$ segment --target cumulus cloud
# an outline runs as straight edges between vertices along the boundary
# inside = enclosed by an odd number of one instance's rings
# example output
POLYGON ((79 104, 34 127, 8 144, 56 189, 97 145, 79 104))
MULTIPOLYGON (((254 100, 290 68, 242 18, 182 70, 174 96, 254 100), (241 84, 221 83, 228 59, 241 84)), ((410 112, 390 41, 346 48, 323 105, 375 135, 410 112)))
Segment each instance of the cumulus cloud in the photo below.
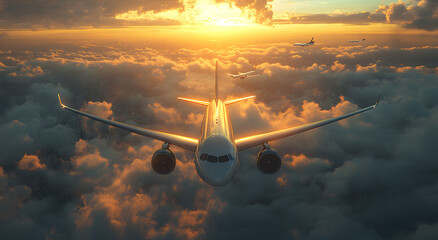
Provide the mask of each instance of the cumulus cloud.
POLYGON ((26 170, 30 171, 42 169, 44 169, 47 167, 42 163, 41 163, 38 157, 33 155, 29 155, 25 154, 22 159, 18 162, 18 168, 22 170, 26 170))
POLYGON ((216 2, 226 2, 235 6, 241 9, 251 18, 255 18, 257 23, 264 24, 271 24, 273 16, 272 4, 270 3, 274 0, 216 0, 216 2))
POLYGON ((421 29, 432 31, 438 29, 438 1, 434 0, 420 0, 417 5, 409 5, 401 3, 392 3, 389 7, 386 13, 386 17, 388 22, 399 22, 403 24, 406 28, 421 29))
POLYGON ((0 235, 8 239, 101 239, 240 239, 244 238, 263 239, 271 238, 282 239, 413 239, 435 237, 438 212, 436 207, 438 186, 435 138, 438 131, 437 64, 437 48, 428 46, 406 46, 402 47, 366 45, 354 46, 328 46, 300 49, 287 44, 268 46, 235 47, 216 51, 209 49, 160 50, 148 48, 110 48, 106 46, 91 46, 86 50, 73 46, 69 49, 28 49, 24 51, 3 51, 0 55, 1 68, 0 75, 0 153, 0 235), (379 108, 341 122, 269 144, 283 157, 283 168, 276 175, 262 175, 256 165, 257 148, 239 152, 240 168, 235 180, 225 187, 216 189, 206 185, 196 174, 192 153, 176 147, 171 147, 177 158, 176 170, 169 176, 156 175, 149 164, 153 152, 162 146, 159 142, 81 118, 59 108, 57 92, 66 104, 101 116, 152 129, 172 132, 192 137, 198 137, 203 107, 177 101, 176 96, 210 99, 213 91, 215 57, 221 61, 220 93, 223 98, 256 94, 257 99, 229 106, 236 137, 298 125, 343 114, 373 104, 380 92, 383 96, 379 108), (253 66, 257 66, 258 77, 237 80, 227 77, 226 72, 246 70, 253 66))

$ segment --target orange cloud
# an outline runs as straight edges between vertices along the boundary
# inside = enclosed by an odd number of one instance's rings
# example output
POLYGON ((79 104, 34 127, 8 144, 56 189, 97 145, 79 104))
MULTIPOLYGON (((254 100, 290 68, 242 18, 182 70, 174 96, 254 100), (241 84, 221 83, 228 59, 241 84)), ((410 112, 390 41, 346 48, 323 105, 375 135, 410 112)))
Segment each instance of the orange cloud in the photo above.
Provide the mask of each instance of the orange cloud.
POLYGON ((86 106, 84 110, 84 111, 102 118, 108 118, 113 115, 113 111, 111 110, 112 104, 104 101, 102 102, 95 102, 89 101, 86 106))
POLYGON ((19 169, 29 171, 39 170, 46 169, 46 166, 43 162, 42 164, 40 160, 37 156, 33 155, 29 155, 25 154, 18 164, 19 169))

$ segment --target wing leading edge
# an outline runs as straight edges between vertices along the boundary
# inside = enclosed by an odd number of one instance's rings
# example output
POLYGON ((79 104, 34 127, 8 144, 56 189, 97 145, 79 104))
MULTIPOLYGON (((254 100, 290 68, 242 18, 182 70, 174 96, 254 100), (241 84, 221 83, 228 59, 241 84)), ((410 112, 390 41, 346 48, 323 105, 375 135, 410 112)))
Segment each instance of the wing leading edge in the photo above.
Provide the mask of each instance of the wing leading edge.
POLYGON ((370 106, 356 111, 351 113, 340 116, 333 118, 312 123, 300 126, 290 128, 251 136, 238 139, 234 140, 238 151, 245 150, 270 141, 276 140, 294 135, 316 128, 338 121, 361 113, 375 108, 378 106, 380 98, 380 94, 376 104, 370 106))
POLYGON ((110 120, 92 115, 69 107, 63 104, 58 93, 59 100, 61 107, 77 114, 102 122, 106 124, 126 130, 137 134, 156 139, 174 145, 193 151, 196 151, 198 140, 196 139, 168 133, 151 130, 146 129, 110 120))

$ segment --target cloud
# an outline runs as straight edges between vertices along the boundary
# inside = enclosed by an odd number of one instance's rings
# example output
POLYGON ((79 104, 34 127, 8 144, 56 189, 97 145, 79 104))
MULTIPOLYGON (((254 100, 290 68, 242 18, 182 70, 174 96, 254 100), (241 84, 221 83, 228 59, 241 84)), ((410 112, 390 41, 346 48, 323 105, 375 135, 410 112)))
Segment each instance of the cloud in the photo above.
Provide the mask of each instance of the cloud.
MULTIPOLYGON (((49 29, 68 28, 114 26, 138 26, 161 25, 174 25, 187 24, 196 25, 208 23, 212 20, 208 14, 215 14, 210 8, 210 12, 204 13, 198 9, 205 10, 205 6, 211 8, 220 4, 230 7, 227 9, 217 7, 217 11, 222 11, 226 14, 233 10, 240 10, 241 20, 244 19, 261 24, 265 24, 270 25, 273 17, 272 0, 258 0, 236 1, 232 0, 212 1, 197 0, 193 1, 168 0, 164 1, 150 1, 130 0, 121 2, 113 0, 107 1, 102 1, 94 0, 90 1, 60 2, 53 0, 45 0, 38 4, 30 4, 26 1, 22 0, 15 1, 11 0, 3 0, 0 9, 0 27, 4 28, 25 29, 49 29)), ((229 19, 234 19, 237 17, 230 14, 229 19)), ((236 15, 235 11, 232 14, 236 15)))
POLYGON ((294 16, 290 18, 291 23, 306 24, 312 24, 323 23, 327 24, 338 23, 350 24, 363 25, 374 23, 378 23, 385 22, 385 15, 379 11, 374 13, 366 12, 357 13, 337 14, 312 14, 300 16, 294 16))
POLYGON ((29 155, 27 155, 25 154, 18 164, 18 168, 21 170, 25 170, 32 171, 36 170, 45 169, 46 167, 43 162, 42 164, 37 156, 29 155))
POLYGON ((387 21, 391 23, 399 21, 407 28, 418 29, 422 29, 426 30, 431 31, 438 29, 438 16, 437 18, 438 10, 438 1, 434 0, 423 0, 419 1, 417 5, 408 6, 402 3, 394 4, 393 2, 389 7, 387 14, 387 21))
MULTIPOLYGON (((400 1, 397 3, 392 3, 389 5, 381 5, 373 12, 348 13, 334 14, 311 14, 295 16, 295 15, 291 17, 289 23, 312 24, 316 24, 323 23, 328 24, 337 23, 361 25, 365 25, 373 23, 386 23, 397 24, 410 29, 421 29, 431 31, 438 29, 438 2, 435 0, 423 0, 421 1, 411 1, 407 3, 400 1)), ((283 24, 289 22, 281 19, 274 19, 274 22, 278 22, 283 24)))
MULTIPOLYGON (((181 9, 185 6, 178 0, 154 1, 148 1, 130 0, 121 2, 119 1, 96 1, 98 0, 89 1, 61 2, 52 0, 45 0, 37 4, 29 4, 29 2, 21 0, 16 1, 12 0, 3 0, 0 9, 0 25, 4 28, 65 28, 83 26, 94 26, 123 25, 123 21, 118 21, 114 18, 116 14, 125 12, 132 10, 142 9, 142 11, 153 11, 158 12, 170 9, 181 9)), ((147 21, 142 24, 169 24, 166 21, 162 22, 158 21, 148 22, 147 21)))
POLYGON ((0 234, 9 239, 73 239, 96 238, 119 239, 240 239, 244 238, 265 239, 349 239, 362 237, 368 239, 416 239, 436 236, 435 227, 438 221, 436 173, 438 169, 435 147, 438 117, 436 47, 407 45, 402 47, 373 45, 331 46, 298 49, 288 44, 274 44, 268 47, 259 45, 212 50, 131 48, 120 49, 106 45, 88 46, 86 51, 80 46, 48 50, 38 48, 0 53, 0 61, 6 65, 0 73, 1 90, 0 129, 0 234), (220 60, 220 93, 223 98, 256 94, 256 99, 230 106, 229 110, 236 136, 295 126, 347 113, 374 103, 379 93, 383 95, 378 108, 335 124, 270 143, 283 158, 283 167, 276 175, 262 175, 256 165, 258 147, 239 153, 240 167, 235 180, 222 188, 211 188, 196 175, 192 152, 170 146, 177 158, 176 170, 168 176, 155 175, 150 165, 150 157, 163 143, 87 120, 61 109, 56 95, 60 93, 65 104, 119 121, 152 129, 197 137, 204 108, 176 100, 177 96, 210 99, 213 93, 215 57, 220 60), (247 70, 256 65, 257 77, 236 80, 228 77, 226 72, 247 70))
POLYGON ((273 16, 272 4, 271 6, 270 2, 274 0, 216 0, 216 2, 225 2, 233 5, 241 9, 246 14, 251 18, 255 17, 255 22, 262 24, 271 24, 273 16))

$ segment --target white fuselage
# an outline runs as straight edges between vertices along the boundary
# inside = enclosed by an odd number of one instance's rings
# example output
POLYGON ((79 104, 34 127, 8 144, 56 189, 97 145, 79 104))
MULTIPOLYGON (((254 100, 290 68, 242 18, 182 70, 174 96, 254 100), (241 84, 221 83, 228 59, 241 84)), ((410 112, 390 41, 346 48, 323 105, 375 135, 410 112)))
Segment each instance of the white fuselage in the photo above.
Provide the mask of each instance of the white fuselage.
POLYGON ((226 106, 221 100, 212 100, 207 107, 202 124, 200 137, 198 143, 199 143, 195 153, 195 164, 197 172, 203 181, 212 186, 222 186, 231 181, 238 167, 237 150, 234 141, 232 126, 226 106))
POLYGON ((295 46, 302 46, 303 47, 310 46, 314 45, 314 43, 312 40, 311 42, 305 43, 296 43, 292 45, 295 46))
POLYGON ((238 78, 243 79, 247 77, 248 77, 249 74, 255 73, 255 70, 250 71, 245 73, 241 73, 234 75, 230 75, 234 78, 238 78))

